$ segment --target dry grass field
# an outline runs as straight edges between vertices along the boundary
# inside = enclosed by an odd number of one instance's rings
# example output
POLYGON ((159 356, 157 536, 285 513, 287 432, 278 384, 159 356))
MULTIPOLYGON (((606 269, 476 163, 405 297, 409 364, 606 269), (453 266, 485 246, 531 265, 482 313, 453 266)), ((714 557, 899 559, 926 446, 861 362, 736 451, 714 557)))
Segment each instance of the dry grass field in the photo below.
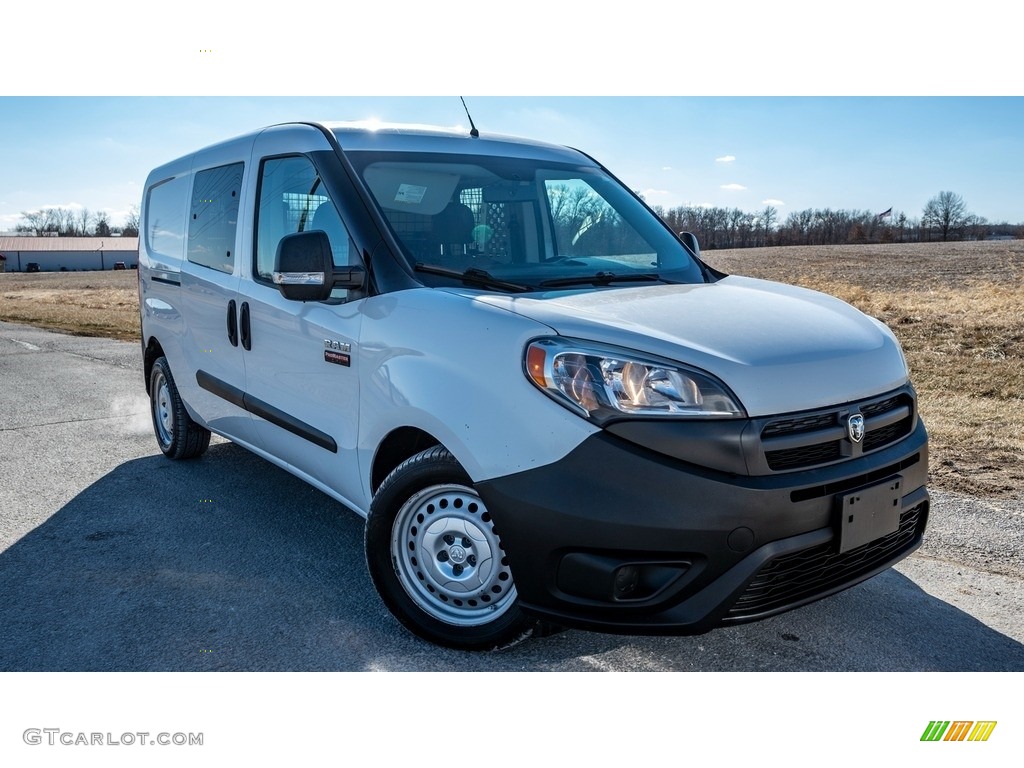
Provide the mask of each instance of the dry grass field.
POLYGON ((140 326, 136 270, 119 271, 84 272, 0 273, 0 319, 85 336, 107 337, 123 340, 139 340, 140 326))
MULTIPOLYGON (((903 343, 931 438, 933 486, 990 497, 1020 495, 1024 483, 1024 241, 795 247, 704 252, 706 261, 724 271, 797 284, 834 294, 887 323, 903 343)), ((0 319, 79 334, 136 340, 139 328, 135 271, 123 272, 0 274, 0 319)))

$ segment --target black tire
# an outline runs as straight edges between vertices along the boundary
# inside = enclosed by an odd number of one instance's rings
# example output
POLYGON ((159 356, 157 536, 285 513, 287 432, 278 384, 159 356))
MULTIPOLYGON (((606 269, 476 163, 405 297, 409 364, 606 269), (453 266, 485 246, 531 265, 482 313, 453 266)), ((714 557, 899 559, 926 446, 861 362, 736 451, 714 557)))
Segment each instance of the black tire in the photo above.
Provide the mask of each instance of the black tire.
POLYGON ((162 452, 170 459, 189 459, 197 457, 206 451, 210 443, 211 433, 191 419, 178 392, 165 357, 160 357, 154 362, 149 379, 150 410, 157 442, 162 452))
POLYGON ((537 621, 521 611, 511 574, 492 520, 465 470, 445 448, 436 445, 406 460, 390 473, 374 496, 366 523, 365 542, 368 568, 375 587, 389 610, 409 631, 433 643, 460 650, 495 650, 512 645, 530 635, 537 621))

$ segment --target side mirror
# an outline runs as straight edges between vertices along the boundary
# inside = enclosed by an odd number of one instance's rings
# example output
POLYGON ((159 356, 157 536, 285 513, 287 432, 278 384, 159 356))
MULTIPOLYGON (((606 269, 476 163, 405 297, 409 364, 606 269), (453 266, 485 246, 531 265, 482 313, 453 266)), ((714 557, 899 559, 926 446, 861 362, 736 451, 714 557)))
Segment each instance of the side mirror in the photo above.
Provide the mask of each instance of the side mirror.
POLYGON ((365 283, 365 270, 358 266, 335 269, 333 265, 333 257, 328 236, 323 230, 311 230, 284 236, 278 245, 272 279, 286 299, 298 301, 323 301, 330 298, 332 290, 335 286, 351 289, 361 289, 365 283))
POLYGON ((696 235, 687 231, 677 233, 682 242, 695 256, 700 257, 700 247, 696 235))

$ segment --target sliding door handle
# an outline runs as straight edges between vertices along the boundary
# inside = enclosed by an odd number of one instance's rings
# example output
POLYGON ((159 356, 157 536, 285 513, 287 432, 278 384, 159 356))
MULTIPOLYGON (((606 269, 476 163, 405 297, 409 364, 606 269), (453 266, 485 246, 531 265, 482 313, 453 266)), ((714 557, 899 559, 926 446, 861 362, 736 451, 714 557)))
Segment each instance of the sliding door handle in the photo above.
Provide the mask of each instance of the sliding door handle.
POLYGON ((234 300, 230 300, 227 309, 227 332, 229 340, 232 346, 238 346, 238 329, 236 313, 236 304, 234 300))
POLYGON ((251 349, 251 340, 250 321, 249 306, 247 302, 241 303, 240 318, 240 330, 242 347, 247 351, 251 349))

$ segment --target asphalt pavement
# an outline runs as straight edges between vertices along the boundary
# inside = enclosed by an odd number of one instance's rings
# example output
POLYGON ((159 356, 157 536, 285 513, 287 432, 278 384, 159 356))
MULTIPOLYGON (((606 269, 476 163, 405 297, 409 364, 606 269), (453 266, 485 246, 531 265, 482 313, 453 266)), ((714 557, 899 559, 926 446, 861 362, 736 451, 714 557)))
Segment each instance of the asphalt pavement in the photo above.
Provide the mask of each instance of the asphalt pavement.
POLYGON ((1024 500, 992 501, 935 491, 926 546, 895 568, 838 595, 769 620, 692 637, 628 637, 570 630, 527 641, 507 651, 482 654, 445 650, 423 642, 403 630, 381 604, 366 572, 362 551, 362 519, 319 492, 239 447, 217 437, 199 461, 171 462, 161 456, 152 433, 138 344, 68 336, 0 322, 0 671, 303 670, 789 670, 1024 671, 1024 500))

